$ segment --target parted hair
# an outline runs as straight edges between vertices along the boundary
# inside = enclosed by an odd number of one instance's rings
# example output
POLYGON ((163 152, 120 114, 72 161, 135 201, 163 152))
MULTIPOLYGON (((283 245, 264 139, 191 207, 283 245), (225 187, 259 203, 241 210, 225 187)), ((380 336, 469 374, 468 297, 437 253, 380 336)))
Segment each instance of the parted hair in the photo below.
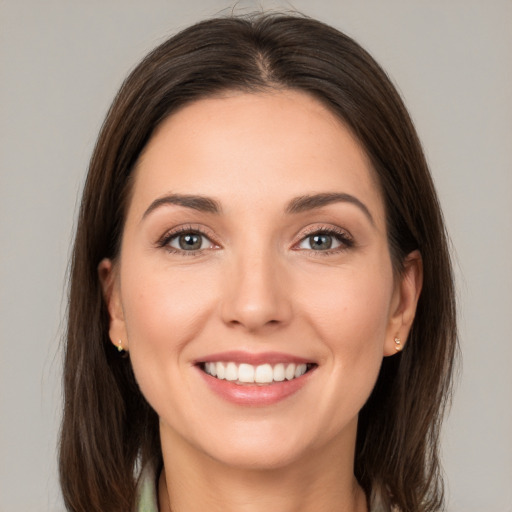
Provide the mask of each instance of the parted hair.
POLYGON ((390 511, 395 507, 404 512, 431 512, 443 509, 443 487, 438 454, 440 424, 451 395, 451 382, 457 348, 455 298, 448 243, 439 203, 417 134, 401 98, 384 71, 366 51, 350 37, 321 22, 300 15, 260 14, 209 19, 187 28, 154 49, 127 77, 108 112, 93 153, 81 201, 71 264, 64 372, 64 405, 59 454, 61 488, 68 511, 128 512, 133 509, 139 468, 150 464, 160 468, 162 461, 157 415, 144 399, 135 380, 129 357, 121 357, 109 339, 109 318, 98 276, 99 261, 118 256, 134 166, 156 128, 163 120, 188 103, 227 91, 255 92, 288 89, 304 91, 322 102, 350 129, 368 155, 383 196, 387 219, 387 234, 395 275, 400 276, 406 255, 418 249, 423 259, 423 286, 414 322, 403 352, 384 359, 374 390, 359 415, 354 472, 374 510, 390 511))

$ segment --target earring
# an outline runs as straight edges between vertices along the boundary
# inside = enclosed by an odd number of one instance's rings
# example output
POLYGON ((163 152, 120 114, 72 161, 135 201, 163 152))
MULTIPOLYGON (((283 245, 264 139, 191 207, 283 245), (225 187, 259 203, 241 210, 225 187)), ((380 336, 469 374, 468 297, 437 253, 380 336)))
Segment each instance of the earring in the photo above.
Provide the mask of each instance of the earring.
POLYGON ((118 345, 117 349, 119 353, 120 351, 120 353, 124 351, 122 344, 122 340, 120 338, 118 342, 118 345))
POLYGON ((395 337, 394 340, 395 346, 395 350, 399 352, 400 351, 401 351, 403 347, 402 346, 401 341, 399 337, 395 337))

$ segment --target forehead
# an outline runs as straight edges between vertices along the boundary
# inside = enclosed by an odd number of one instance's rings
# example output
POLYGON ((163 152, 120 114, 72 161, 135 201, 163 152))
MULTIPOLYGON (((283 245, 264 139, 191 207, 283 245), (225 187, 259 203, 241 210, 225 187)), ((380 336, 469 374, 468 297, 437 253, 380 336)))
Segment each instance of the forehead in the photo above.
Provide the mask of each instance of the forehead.
POLYGON ((319 101, 306 93, 287 90, 261 93, 230 93, 193 102, 167 118, 157 129, 140 157, 136 167, 131 209, 140 209, 164 193, 194 193, 218 198, 222 202, 250 205, 256 200, 262 205, 278 205, 295 196, 314 193, 337 192, 352 194, 369 203, 377 218, 383 216, 382 199, 374 172, 363 148, 343 123, 319 101))

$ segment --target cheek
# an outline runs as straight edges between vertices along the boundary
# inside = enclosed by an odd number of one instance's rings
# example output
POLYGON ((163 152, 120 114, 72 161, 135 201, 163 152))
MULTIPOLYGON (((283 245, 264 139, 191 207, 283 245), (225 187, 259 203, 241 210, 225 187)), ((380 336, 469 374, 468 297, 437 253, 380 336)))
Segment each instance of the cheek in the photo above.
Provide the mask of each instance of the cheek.
POLYGON ((355 355, 379 348, 381 357, 390 317, 390 308, 393 289, 393 279, 391 270, 381 265, 376 265, 363 268, 342 269, 338 272, 330 272, 327 279, 304 284, 309 291, 303 294, 304 299, 302 309, 308 312, 311 324, 317 329, 319 338, 323 340, 333 352, 342 351, 355 355), (323 282, 324 286, 319 285, 323 282))
POLYGON ((384 355, 384 345, 388 331, 390 306, 393 288, 392 271, 388 272, 379 266, 372 272, 368 266, 363 273, 354 268, 352 272, 340 272, 337 276, 332 272, 327 291, 316 288, 309 288, 313 291, 308 297, 309 325, 314 326, 316 338, 320 339, 326 349, 326 363, 330 375, 325 392, 321 399, 325 410, 335 411, 331 425, 333 436, 340 422, 346 421, 346 417, 355 417, 369 397, 378 376, 384 355))
POLYGON ((187 349, 198 337, 202 328, 204 315, 208 315, 215 303, 212 294, 212 284, 208 285, 199 275, 188 272, 171 272, 162 269, 136 270, 136 264, 131 268, 126 264, 122 285, 123 307, 131 361, 139 385, 146 398, 154 408, 158 409, 159 389, 177 389, 185 377, 182 373, 185 368, 187 349))
POLYGON ((160 265, 153 266, 145 270, 142 263, 139 267, 136 263, 126 267, 122 284, 123 307, 130 345, 136 345, 143 341, 147 344, 157 344, 164 341, 167 347, 179 342, 182 337, 187 337, 187 332, 191 333, 199 323, 199 319, 213 302, 211 295, 213 284, 208 282, 207 276, 187 270, 175 270, 171 271, 160 265))

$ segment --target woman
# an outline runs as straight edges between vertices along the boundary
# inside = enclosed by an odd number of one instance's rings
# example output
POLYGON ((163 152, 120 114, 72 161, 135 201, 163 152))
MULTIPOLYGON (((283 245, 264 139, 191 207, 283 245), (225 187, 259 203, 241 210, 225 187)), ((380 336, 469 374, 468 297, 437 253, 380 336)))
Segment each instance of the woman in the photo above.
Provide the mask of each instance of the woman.
POLYGON ((356 42, 332 28, 308 18, 278 15, 210 20, 188 28, 153 51, 129 76, 111 107, 92 158, 79 217, 72 265, 65 375, 65 404, 60 453, 61 483, 69 511, 174 510, 260 510, 431 511, 443 508, 442 485, 437 452, 440 422, 449 393, 456 342, 454 289, 442 216, 421 147, 405 107, 384 72, 356 42))

